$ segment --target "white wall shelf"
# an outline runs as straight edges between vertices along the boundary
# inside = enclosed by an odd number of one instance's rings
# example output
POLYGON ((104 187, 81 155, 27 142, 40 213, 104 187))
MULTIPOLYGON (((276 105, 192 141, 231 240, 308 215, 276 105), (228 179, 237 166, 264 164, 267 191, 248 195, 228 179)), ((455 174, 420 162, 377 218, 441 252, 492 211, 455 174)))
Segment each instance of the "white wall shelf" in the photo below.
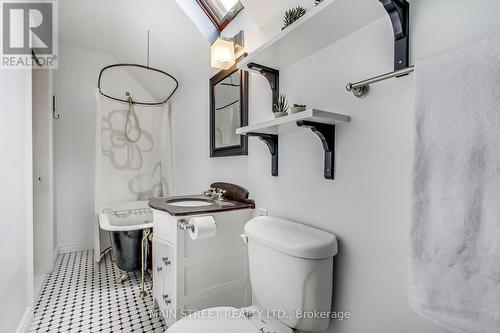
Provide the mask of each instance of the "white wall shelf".
POLYGON ((248 64, 255 63, 275 69, 280 70, 318 51, 386 15, 384 8, 375 0, 325 0, 317 6, 309 10, 304 16, 271 39, 259 48, 252 52, 237 65, 241 69, 248 70, 248 64))
POLYGON ((350 122, 350 116, 310 108, 305 111, 266 121, 243 127, 237 129, 236 133, 242 135, 257 137, 267 145, 270 151, 272 168, 270 173, 274 176, 278 176, 278 153, 279 149, 278 134, 286 127, 290 125, 294 125, 311 129, 320 138, 325 154, 324 175, 326 179, 334 179, 334 160, 335 138, 335 128, 337 124, 344 124, 350 122))
POLYGON ((236 133, 242 135, 252 132, 256 132, 270 134, 279 134, 280 129, 288 128, 287 124, 292 124, 298 121, 308 121, 332 125, 350 122, 350 117, 346 115, 340 114, 309 108, 306 110, 301 112, 262 122, 236 129, 236 133))
MULTIPOLYGON (((279 94, 279 71, 288 66, 318 51, 381 18, 385 15, 384 7, 380 5, 379 1, 371 0, 325 0, 317 6, 311 9, 300 19, 279 33, 238 63, 238 69, 256 71, 262 75, 268 80, 272 93, 273 105, 277 103, 279 94)), ((325 179, 334 179, 335 128, 337 124, 347 123, 351 120, 349 116, 314 109, 309 109, 302 112, 236 129, 237 134, 257 137, 267 145, 270 151, 272 167, 271 172, 273 176, 278 176, 278 157, 279 145, 278 134, 285 128, 295 124, 299 127, 310 128, 320 139, 325 152, 324 175, 325 179)))

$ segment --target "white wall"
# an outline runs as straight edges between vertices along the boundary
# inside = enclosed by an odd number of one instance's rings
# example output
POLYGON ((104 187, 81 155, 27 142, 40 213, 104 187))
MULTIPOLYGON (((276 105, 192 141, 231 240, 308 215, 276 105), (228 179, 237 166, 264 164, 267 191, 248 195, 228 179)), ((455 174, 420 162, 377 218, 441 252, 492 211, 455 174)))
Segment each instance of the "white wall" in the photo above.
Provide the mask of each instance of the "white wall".
POLYGON ((2 103, 0 107, 1 120, 0 125, 0 148, 1 162, 0 182, 1 186, 0 197, 0 208, 2 215, 0 222, 3 234, 0 244, 0 264, 2 268, 0 276, 0 320, 2 332, 15 332, 20 322, 29 314, 32 303, 33 288, 32 215, 32 170, 31 115, 31 70, 0 70, 0 99, 2 103))
POLYGON ((55 179, 57 245, 62 252, 93 247, 95 215, 94 208, 95 131, 96 101, 95 95, 98 75, 102 67, 114 63, 113 57, 104 53, 89 50, 61 43, 59 50, 59 68, 56 72, 57 112, 61 114, 61 118, 54 122, 55 134, 55 179))
MULTIPOLYGON (((176 188, 178 193, 198 193, 215 180, 231 181, 247 187, 258 206, 268 208, 271 214, 296 220, 334 233, 340 240, 340 252, 337 258, 335 288, 335 310, 352 311, 352 319, 332 323, 329 333, 374 332, 440 333, 444 331, 411 311, 407 302, 406 288, 410 187, 410 175, 412 159, 413 107, 413 76, 395 79, 372 86, 372 93, 365 99, 357 99, 344 90, 347 83, 393 70, 393 46, 391 26, 386 17, 282 71, 280 77, 281 91, 287 93, 291 103, 300 102, 322 109, 352 115, 352 124, 337 128, 337 168, 335 181, 323 179, 323 154, 319 139, 308 130, 301 129, 280 136, 280 175, 277 179, 270 175, 270 157, 267 147, 256 139, 249 139, 249 157, 220 158, 210 159, 208 145, 208 78, 215 72, 209 69, 179 95, 174 116, 174 153, 176 188)), ((500 21, 495 13, 500 12, 500 2, 493 0, 472 1, 464 0, 415 0, 412 4, 412 58, 417 59, 500 32, 500 21)), ((271 117, 270 94, 267 81, 253 73, 250 78, 250 122, 271 117)), ((224 33, 230 35, 241 29, 245 30, 247 43, 250 50, 262 43, 270 34, 255 27, 247 14, 243 11, 224 33)), ((200 55, 200 62, 208 62, 208 56, 200 55)))
POLYGON ((33 225, 34 269, 34 274, 39 276, 38 287, 41 288, 41 280, 45 274, 51 270, 54 262, 55 238, 55 230, 53 208, 53 133, 52 99, 53 92, 52 85, 52 75, 50 70, 34 69, 32 72, 32 88, 33 158, 33 178, 34 182, 33 191, 33 212, 34 218, 33 225))

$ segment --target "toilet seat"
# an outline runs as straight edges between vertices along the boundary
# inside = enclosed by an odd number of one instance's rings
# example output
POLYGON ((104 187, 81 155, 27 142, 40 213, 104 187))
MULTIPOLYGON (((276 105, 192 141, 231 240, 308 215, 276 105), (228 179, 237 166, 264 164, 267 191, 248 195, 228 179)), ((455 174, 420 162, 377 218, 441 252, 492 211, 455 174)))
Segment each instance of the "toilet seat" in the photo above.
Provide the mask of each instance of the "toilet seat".
POLYGON ((254 315, 249 317, 248 313, 256 313, 259 308, 253 307, 239 309, 231 307, 216 307, 203 310, 195 313, 180 320, 167 329, 165 333, 191 333, 195 332, 212 333, 260 333, 264 332, 283 333, 293 333, 292 329, 275 319, 266 318, 254 315))

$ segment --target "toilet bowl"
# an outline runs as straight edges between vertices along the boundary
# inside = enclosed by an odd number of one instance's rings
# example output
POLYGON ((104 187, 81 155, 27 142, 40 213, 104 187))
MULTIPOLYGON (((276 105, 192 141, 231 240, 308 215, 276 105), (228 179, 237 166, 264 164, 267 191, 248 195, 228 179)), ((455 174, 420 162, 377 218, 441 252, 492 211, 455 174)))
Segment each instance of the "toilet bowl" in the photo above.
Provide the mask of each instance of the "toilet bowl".
POLYGON ((274 217, 263 216, 252 219, 245 226, 245 232, 242 236, 248 243, 248 253, 253 306, 245 308, 219 307, 206 309, 190 314, 167 329, 166 333, 189 333, 193 332, 216 333, 260 333, 264 332, 283 333, 291 333, 297 330, 312 332, 319 332, 327 330, 331 308, 333 276, 333 259, 338 250, 336 237, 329 233, 298 223, 274 217), (326 315, 314 316, 308 315, 308 313, 323 313, 326 315))

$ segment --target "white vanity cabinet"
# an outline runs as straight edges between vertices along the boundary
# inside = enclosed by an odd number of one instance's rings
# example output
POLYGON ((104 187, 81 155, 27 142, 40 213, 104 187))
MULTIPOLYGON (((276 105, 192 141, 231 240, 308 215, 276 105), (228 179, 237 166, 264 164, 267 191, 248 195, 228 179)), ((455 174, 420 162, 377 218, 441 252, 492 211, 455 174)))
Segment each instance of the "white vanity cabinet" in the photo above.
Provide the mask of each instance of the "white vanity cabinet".
POLYGON ((252 209, 244 209, 208 214, 188 216, 173 216, 163 211, 153 210, 153 298, 169 326, 190 312, 210 307, 223 306, 243 307, 251 305, 251 292, 250 288, 246 245, 240 236, 243 232, 244 226, 252 217, 252 209), (215 219, 217 226, 216 234, 213 238, 195 240, 191 239, 187 230, 180 229, 179 224, 182 220, 189 221, 190 217, 211 215, 215 219))

